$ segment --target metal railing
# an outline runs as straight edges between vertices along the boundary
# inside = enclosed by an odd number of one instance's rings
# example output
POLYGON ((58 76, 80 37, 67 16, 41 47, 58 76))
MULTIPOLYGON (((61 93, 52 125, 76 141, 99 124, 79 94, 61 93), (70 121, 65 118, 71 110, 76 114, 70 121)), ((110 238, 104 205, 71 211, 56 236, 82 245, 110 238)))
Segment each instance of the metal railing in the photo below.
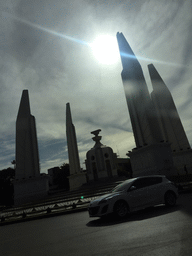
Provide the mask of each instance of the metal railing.
POLYGON ((0 212, 0 225, 2 225, 19 221, 27 220, 31 219, 40 218, 53 215, 64 214, 70 212, 82 210, 86 210, 90 202, 100 196, 111 191, 111 190, 116 184, 122 181, 117 181, 107 184, 100 185, 96 187, 86 188, 86 187, 76 191, 69 192, 65 192, 55 195, 49 196, 42 201, 35 203, 28 204, 18 207, 6 208, 0 212))

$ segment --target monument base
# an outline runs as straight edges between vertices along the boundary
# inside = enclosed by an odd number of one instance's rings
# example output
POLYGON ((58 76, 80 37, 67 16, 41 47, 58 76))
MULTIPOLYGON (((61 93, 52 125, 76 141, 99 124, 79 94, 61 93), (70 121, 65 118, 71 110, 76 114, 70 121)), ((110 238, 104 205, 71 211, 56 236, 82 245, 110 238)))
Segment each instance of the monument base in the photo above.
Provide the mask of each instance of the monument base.
POLYGON ((96 170, 93 170, 93 173, 89 172, 88 173, 88 180, 91 181, 97 181, 101 179, 108 178, 116 177, 118 176, 117 169, 113 169, 109 171, 105 170, 101 170, 103 171, 96 172, 96 170))
POLYGON ((14 205, 20 205, 25 203, 29 203, 36 200, 43 198, 46 196, 47 196, 49 189, 49 182, 47 174, 42 176, 29 178, 30 179, 15 180, 13 181, 14 191, 14 205))
POLYGON ((69 176, 68 177, 69 181, 69 185, 70 191, 77 189, 83 185, 83 184, 87 183, 86 174, 84 173, 75 173, 77 174, 73 174, 69 176))
POLYGON ((177 173, 181 175, 186 174, 192 174, 192 149, 190 149, 183 151, 173 152, 173 158, 174 166, 176 167, 177 171, 177 173))
POLYGON ((152 175, 158 175, 158 174, 162 175, 171 176, 176 174, 176 170, 174 167, 172 154, 171 150, 170 145, 169 143, 157 143, 159 144, 148 145, 144 147, 138 148, 133 150, 127 154, 130 158, 132 168, 133 176, 134 177, 152 175))

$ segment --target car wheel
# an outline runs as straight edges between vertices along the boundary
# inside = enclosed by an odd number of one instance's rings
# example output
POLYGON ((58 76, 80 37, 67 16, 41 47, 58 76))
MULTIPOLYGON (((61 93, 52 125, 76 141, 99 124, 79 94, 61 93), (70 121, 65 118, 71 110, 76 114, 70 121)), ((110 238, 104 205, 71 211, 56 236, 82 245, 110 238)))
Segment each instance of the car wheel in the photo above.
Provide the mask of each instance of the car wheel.
POLYGON ((123 218, 127 216, 129 212, 129 208, 126 202, 122 200, 123 201, 118 201, 115 203, 114 210, 115 215, 119 218, 123 218))
POLYGON ((174 206, 176 203, 176 196, 174 192, 170 191, 168 191, 167 193, 166 191, 165 198, 165 205, 168 206, 174 206))

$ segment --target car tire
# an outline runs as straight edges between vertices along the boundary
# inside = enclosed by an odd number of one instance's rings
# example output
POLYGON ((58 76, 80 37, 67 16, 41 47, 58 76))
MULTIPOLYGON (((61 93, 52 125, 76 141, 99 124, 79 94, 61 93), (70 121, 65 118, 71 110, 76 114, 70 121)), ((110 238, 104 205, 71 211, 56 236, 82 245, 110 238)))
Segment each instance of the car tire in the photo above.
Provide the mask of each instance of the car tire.
POLYGON ((129 211, 129 207, 127 203, 125 201, 121 200, 119 201, 117 201, 114 206, 114 213, 116 217, 120 218, 124 218, 128 215, 129 211))
POLYGON ((175 206, 176 204, 176 197, 175 193, 171 191, 167 191, 165 194, 164 201, 165 199, 165 205, 169 207, 171 206, 175 206))

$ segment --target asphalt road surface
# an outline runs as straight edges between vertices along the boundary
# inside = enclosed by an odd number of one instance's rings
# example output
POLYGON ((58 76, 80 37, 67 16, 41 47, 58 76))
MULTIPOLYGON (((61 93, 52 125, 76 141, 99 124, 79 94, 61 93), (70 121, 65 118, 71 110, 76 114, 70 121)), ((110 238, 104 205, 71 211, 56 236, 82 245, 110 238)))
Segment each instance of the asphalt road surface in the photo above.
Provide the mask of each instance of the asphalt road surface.
POLYGON ((192 193, 180 194, 177 205, 171 209, 164 206, 160 206, 143 210, 133 214, 126 219, 122 221, 115 220, 111 218, 105 219, 93 218, 89 218, 88 212, 82 212, 36 220, 2 226, 0 228, 0 256, 80 256, 78 255, 86 256, 101 256, 114 255, 123 256, 134 255, 139 256, 143 255, 152 256, 157 255, 162 256, 181 256, 183 255, 188 256, 192 255, 192 193))

